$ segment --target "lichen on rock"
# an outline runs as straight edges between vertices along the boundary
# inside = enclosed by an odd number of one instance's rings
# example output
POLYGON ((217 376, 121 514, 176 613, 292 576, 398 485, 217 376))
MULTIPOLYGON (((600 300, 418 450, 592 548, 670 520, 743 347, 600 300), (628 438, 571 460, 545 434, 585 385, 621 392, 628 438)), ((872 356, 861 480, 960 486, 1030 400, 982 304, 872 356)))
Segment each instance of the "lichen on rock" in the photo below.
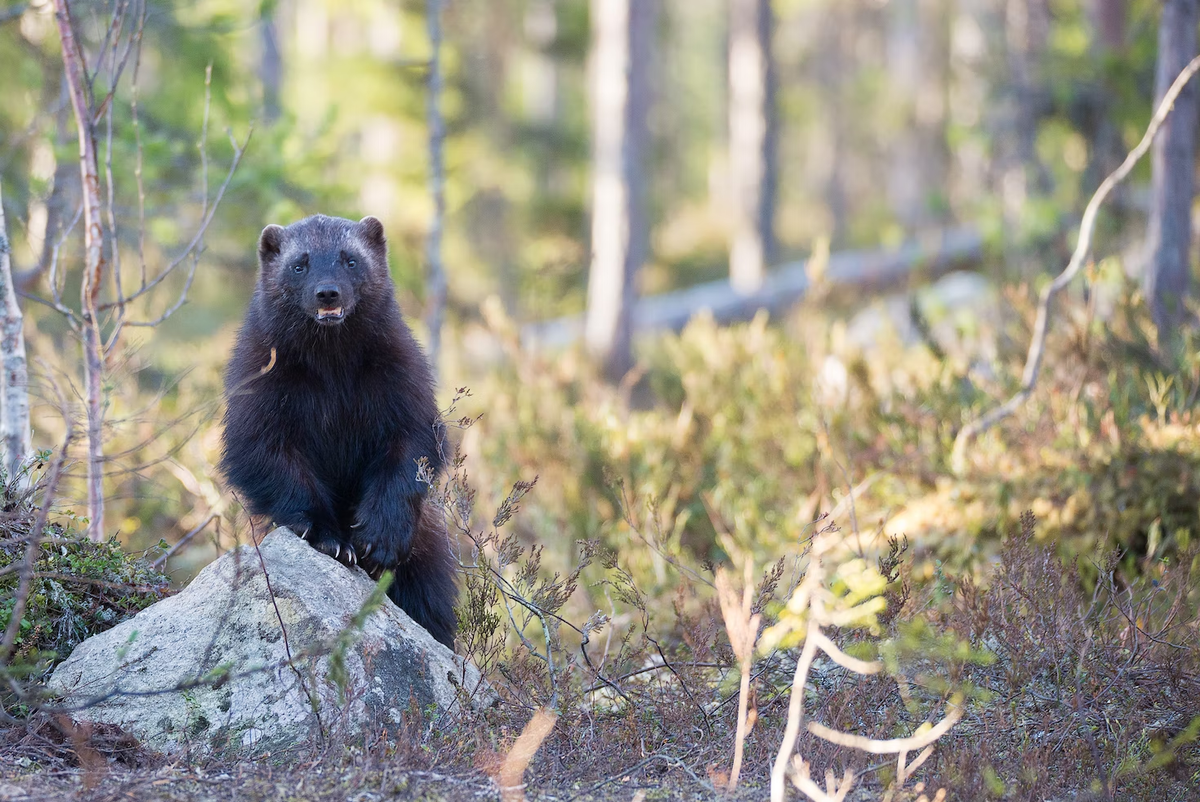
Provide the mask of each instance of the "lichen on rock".
POLYGON ((152 606, 114 628, 82 642, 56 670, 49 685, 76 720, 115 723, 158 751, 224 755, 278 753, 336 735, 351 736, 371 728, 397 726, 410 711, 427 716, 452 715, 491 699, 491 693, 475 668, 440 644, 381 593, 369 576, 314 550, 283 527, 267 535, 258 547, 242 545, 209 565, 181 592, 152 606))

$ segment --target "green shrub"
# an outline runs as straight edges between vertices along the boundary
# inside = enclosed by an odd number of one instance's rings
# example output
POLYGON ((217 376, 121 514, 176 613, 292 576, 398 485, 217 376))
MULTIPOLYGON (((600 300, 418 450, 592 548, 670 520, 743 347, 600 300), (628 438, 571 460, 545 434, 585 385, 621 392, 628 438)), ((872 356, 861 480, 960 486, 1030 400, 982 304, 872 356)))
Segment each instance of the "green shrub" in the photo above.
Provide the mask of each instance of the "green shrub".
POLYGON ((592 537, 621 552, 624 565, 652 598, 671 590, 664 561, 682 549, 701 560, 724 560, 723 532, 760 565, 799 549, 818 513, 832 512, 854 548, 880 548, 883 535, 908 534, 914 546, 917 576, 932 577, 936 562, 955 572, 974 569, 997 552, 1001 533, 1018 527, 1020 512, 1031 508, 1043 523, 1037 535, 1069 559, 1116 547, 1124 553, 1126 571, 1187 549, 1200 529, 1200 427, 1192 411, 1200 392, 1200 347, 1187 343, 1177 366, 1156 356, 1136 297, 1105 321, 1089 320, 1084 309, 1065 309, 1048 343, 1046 367, 1034 396, 1016 416, 975 443, 965 475, 953 477, 947 463, 954 436, 964 422, 1008 397, 1019 381, 1029 334, 1028 291, 1010 293, 1011 320, 997 338, 999 356, 980 372, 965 360, 881 338, 867 354, 838 346, 837 310, 807 307, 776 323, 761 316, 751 323, 723 327, 700 315, 679 334, 662 336, 642 350, 639 381, 618 388, 604 385, 577 351, 544 358, 520 353, 476 390, 489 404, 464 447, 483 490, 499 500, 514 477, 539 479, 518 529, 528 542, 546 543, 548 565, 566 566, 574 539, 592 537), (838 385, 822 375, 833 354, 844 372, 838 385))
MULTIPOLYGON (((168 577, 153 567, 144 554, 127 554, 115 538, 97 543, 89 541, 76 525, 82 522, 67 514, 46 525, 33 564, 33 573, 25 607, 7 666, 0 669, 25 681, 40 682, 85 639, 112 627, 169 594, 168 577)), ((49 454, 40 454, 40 458, 11 480, 4 478, 0 508, 0 632, 7 631, 16 604, 29 538, 37 522, 44 489, 41 470, 49 454)))

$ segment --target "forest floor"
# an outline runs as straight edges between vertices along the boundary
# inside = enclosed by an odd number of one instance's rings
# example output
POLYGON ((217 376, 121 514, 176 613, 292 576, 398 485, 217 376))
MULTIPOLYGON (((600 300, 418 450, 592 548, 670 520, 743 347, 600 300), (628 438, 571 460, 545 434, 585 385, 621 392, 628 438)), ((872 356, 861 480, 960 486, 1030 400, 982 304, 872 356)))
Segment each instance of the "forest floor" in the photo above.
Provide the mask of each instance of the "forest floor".
MULTIPOLYGON (((110 767, 98 775, 75 766, 25 773, 9 765, 0 772, 0 802, 117 802, 122 799, 136 802, 265 802, 276 799, 291 802, 382 802, 386 800, 482 800, 495 799, 597 802, 712 799, 717 796, 733 800, 765 799, 769 793, 766 777, 752 778, 732 794, 723 794, 681 771, 664 765, 661 772, 654 770, 589 783, 548 777, 524 790, 526 796, 502 797, 497 784, 481 771, 438 772, 375 764, 332 766, 310 764, 275 766, 250 763, 230 764, 205 770, 165 761, 156 768, 110 767)), ((846 802, 867 802, 881 798, 878 784, 865 784, 853 789, 846 802)), ((1173 797, 1158 797, 1165 802, 1173 797)))

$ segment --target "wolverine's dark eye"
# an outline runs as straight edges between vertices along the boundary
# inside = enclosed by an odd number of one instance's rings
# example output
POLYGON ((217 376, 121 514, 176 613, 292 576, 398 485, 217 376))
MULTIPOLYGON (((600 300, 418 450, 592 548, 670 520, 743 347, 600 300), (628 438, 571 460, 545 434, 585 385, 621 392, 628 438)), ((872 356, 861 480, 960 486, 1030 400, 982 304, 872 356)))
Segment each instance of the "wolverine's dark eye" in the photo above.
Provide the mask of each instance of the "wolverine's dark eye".
POLYGON ((298 275, 305 273, 307 266, 302 263, 298 263, 292 266, 293 272, 298 275))
POLYGON ((357 268, 356 267, 356 260, 352 259, 347 260, 347 267, 351 269, 357 268))

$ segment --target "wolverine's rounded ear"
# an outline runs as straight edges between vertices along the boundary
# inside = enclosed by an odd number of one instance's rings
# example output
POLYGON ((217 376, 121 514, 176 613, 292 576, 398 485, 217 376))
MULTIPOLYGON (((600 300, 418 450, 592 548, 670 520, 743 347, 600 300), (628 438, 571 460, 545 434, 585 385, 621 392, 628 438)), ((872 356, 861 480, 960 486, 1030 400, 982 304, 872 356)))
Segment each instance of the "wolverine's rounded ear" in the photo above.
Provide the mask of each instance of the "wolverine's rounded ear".
POLYGON ((373 246, 379 247, 383 247, 386 243, 383 226, 379 219, 373 216, 367 216, 360 220, 359 225, 364 241, 373 246))
POLYGON ((284 233, 284 228, 278 225, 272 224, 265 227, 261 233, 258 247, 259 259, 265 261, 279 255, 282 245, 284 233))

